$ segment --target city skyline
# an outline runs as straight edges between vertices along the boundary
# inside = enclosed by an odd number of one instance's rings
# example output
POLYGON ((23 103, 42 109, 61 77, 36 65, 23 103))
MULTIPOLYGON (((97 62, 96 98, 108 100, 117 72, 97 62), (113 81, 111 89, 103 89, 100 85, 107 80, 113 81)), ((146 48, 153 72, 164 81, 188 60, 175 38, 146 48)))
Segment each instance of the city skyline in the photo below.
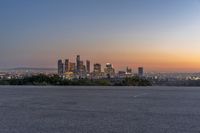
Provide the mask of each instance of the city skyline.
POLYGON ((0 24, 0 68, 32 67, 56 68, 55 60, 68 58, 74 61, 74 55, 80 54, 85 59, 89 59, 92 64, 96 63, 105 64, 109 62, 113 64, 116 70, 126 69, 126 67, 135 68, 143 66, 147 72, 153 71, 160 72, 200 72, 200 55, 199 51, 200 47, 200 41, 199 37, 200 31, 200 20, 198 16, 200 15, 200 0, 195 0, 191 1, 185 0, 154 0, 150 1, 146 0, 139 1, 129 0, 122 1, 118 0, 96 0, 98 1, 87 0, 83 1, 79 0, 56 1, 52 0, 45 0, 37 1, 28 0, 10 1, 2 0, 0 6, 0 15, 1 19, 0 24))
POLYGON ((68 79, 74 79, 87 78, 94 79, 92 78, 98 79, 107 78, 109 79, 122 78, 136 76, 143 78, 145 75, 144 70, 145 69, 141 66, 137 68, 137 73, 134 72, 132 68, 126 67, 126 70, 120 70, 116 71, 112 63, 106 63, 104 68, 103 65, 97 62, 93 64, 93 70, 91 70, 91 65, 90 60, 82 60, 81 55, 76 55, 76 59, 74 61, 67 58, 63 60, 64 59, 59 59, 57 63, 57 74, 61 77, 68 79))

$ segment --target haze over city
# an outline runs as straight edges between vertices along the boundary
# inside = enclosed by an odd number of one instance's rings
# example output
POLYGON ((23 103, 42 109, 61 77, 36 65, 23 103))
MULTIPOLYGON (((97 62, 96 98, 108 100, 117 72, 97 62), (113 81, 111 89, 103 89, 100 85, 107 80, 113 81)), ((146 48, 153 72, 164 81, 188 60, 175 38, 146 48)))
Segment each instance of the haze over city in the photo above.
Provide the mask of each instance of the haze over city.
POLYGON ((112 63, 117 70, 128 67, 135 68, 142 65, 146 71, 188 72, 199 72, 200 68, 200 55, 199 51, 200 47, 200 24, 200 0, 146 0, 139 1, 131 0, 112 0, 69 0, 37 0, 33 1, 25 0, 1 0, 0 5, 0 59, 0 68, 27 67, 35 67, 56 68, 57 60, 67 58, 74 60, 75 55, 80 54, 83 59, 89 59, 93 63, 97 62, 104 64, 108 62, 112 63))

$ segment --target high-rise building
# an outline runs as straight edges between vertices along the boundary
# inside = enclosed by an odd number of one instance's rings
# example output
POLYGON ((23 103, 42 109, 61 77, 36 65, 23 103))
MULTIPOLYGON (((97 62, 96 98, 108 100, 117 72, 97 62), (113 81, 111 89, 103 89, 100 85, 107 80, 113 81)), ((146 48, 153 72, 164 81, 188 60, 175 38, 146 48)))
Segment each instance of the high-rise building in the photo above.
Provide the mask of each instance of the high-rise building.
POLYGON ((80 65, 79 72, 83 72, 84 70, 84 62, 82 61, 80 61, 80 65))
POLYGON ((86 62, 86 72, 89 73, 90 73, 90 61, 88 59, 86 62))
POLYGON ((126 69, 126 74, 132 74, 132 69, 128 67, 126 69))
POLYGON ((115 70, 112 65, 111 63, 106 63, 106 68, 104 70, 105 73, 108 78, 116 76, 115 75, 115 70))
POLYGON ((143 67, 138 67, 138 75, 139 77, 143 77, 144 75, 144 71, 143 67))
POLYGON ((132 77, 133 76, 132 69, 128 67, 126 69, 126 77, 132 77))
POLYGON ((69 59, 66 59, 65 62, 65 72, 69 72, 69 59))
POLYGON ((100 75, 101 73, 101 64, 97 63, 95 64, 94 65, 94 74, 96 75, 100 75))
POLYGON ((69 65, 69 72, 71 72, 75 73, 76 68, 75 63, 70 62, 69 65))
POLYGON ((78 73, 79 78, 83 78, 86 77, 86 71, 85 66, 83 61, 80 61, 80 67, 78 73))
POLYGON ((61 75, 64 73, 64 66, 62 60, 58 60, 58 74, 61 75))
POLYGON ((76 60, 77 69, 77 73, 81 72, 80 71, 80 61, 81 63, 80 59, 80 55, 77 55, 76 60))

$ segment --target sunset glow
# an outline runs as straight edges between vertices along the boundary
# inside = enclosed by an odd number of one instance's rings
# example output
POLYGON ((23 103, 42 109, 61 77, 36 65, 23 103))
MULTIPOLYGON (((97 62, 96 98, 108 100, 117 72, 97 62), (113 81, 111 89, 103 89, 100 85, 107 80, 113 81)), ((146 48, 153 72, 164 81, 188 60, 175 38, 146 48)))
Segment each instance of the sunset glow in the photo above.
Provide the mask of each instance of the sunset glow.
POLYGON ((110 61, 117 70, 124 69, 128 66, 137 69, 137 67, 142 66, 148 71, 167 72, 199 72, 200 70, 200 10, 200 4, 199 0, 151 0, 153 1, 145 0, 140 1, 128 0, 124 0, 122 4, 120 0, 98 0, 100 1, 87 0, 83 1, 79 0, 62 0, 58 1, 54 0, 46 0, 26 1, 2 0, 0 6, 0 15, 1 19, 0 24, 0 68, 26 67, 48 67, 46 68, 56 67, 57 60, 61 58, 63 59, 68 58, 74 61, 74 56, 80 54, 83 60, 89 59, 93 63, 98 62, 104 64, 110 61), (20 1, 23 1, 23 4, 16 4, 20 1))

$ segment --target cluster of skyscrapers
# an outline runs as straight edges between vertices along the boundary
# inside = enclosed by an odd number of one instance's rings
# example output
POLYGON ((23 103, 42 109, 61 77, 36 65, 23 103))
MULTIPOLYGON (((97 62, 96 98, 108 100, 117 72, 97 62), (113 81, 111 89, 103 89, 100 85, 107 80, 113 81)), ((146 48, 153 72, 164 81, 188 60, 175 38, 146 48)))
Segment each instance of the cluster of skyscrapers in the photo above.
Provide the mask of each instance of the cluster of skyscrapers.
MULTIPOLYGON (((69 59, 65 59, 64 63, 61 59, 59 60, 58 61, 58 74, 63 77, 68 79, 79 78, 98 78, 96 79, 103 78, 108 78, 123 77, 132 76, 134 75, 131 69, 127 67, 126 71, 119 71, 117 74, 115 71, 112 64, 110 63, 106 63, 106 65, 104 69, 104 71, 102 71, 102 67, 100 63, 95 63, 93 66, 93 70, 91 73, 91 65, 89 59, 88 61, 87 59, 85 64, 84 61, 81 60, 80 55, 77 55, 76 58, 76 62, 70 62, 69 59)), ((138 76, 143 76, 143 67, 139 67, 138 70, 138 76)))
POLYGON ((88 60, 86 60, 86 64, 84 64, 84 62, 80 59, 80 55, 77 55, 76 59, 76 63, 74 62, 70 62, 69 59, 65 59, 64 64, 62 60, 58 60, 58 74, 66 77, 67 78, 87 78, 85 77, 89 76, 90 72, 90 61, 88 60))

